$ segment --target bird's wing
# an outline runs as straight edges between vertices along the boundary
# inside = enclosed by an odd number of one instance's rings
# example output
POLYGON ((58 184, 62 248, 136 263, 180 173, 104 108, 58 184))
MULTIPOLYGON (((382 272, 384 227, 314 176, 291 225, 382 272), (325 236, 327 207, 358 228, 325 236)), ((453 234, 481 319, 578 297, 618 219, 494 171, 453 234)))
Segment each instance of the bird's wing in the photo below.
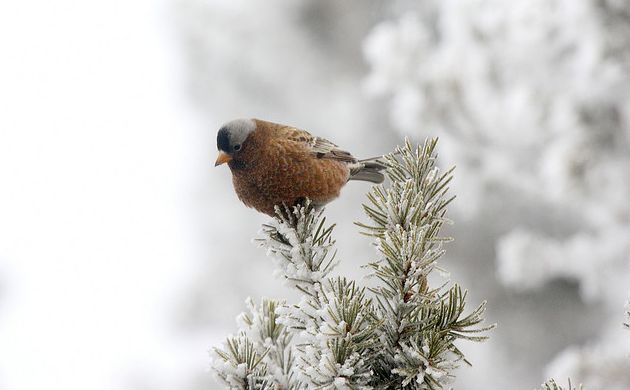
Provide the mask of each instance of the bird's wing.
POLYGON ((303 144, 312 154, 318 158, 332 159, 344 162, 354 163, 358 160, 348 152, 339 148, 338 146, 324 138, 313 136, 307 131, 291 127, 284 127, 280 129, 282 136, 290 140, 303 144))

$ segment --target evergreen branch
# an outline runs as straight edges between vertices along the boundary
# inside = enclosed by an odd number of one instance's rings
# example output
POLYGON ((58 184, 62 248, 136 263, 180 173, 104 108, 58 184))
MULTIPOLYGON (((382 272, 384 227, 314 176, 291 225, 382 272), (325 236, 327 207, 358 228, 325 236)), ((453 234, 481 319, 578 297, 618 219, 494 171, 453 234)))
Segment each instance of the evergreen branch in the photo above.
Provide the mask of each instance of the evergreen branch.
MULTIPOLYGON (((566 389, 557 384, 554 379, 549 379, 549 380, 542 384, 540 390, 576 390, 576 388, 572 386, 571 381, 572 380, 568 379, 568 386, 566 389)), ((577 389, 578 390, 583 390, 583 386, 580 384, 577 389)))
POLYGON ((397 379, 387 381, 388 385, 403 388, 414 388, 424 386, 431 388, 443 388, 452 377, 452 373, 460 360, 466 361, 462 353, 453 343, 458 339, 482 341, 488 337, 477 334, 492 329, 494 325, 479 327, 485 311, 485 303, 481 304, 468 315, 464 315, 466 293, 457 284, 441 293, 446 284, 436 289, 430 289, 427 276, 437 267, 438 261, 444 253, 443 244, 452 239, 439 236, 442 225, 449 222, 445 217, 447 205, 455 198, 447 196, 448 186, 452 179, 452 168, 440 174, 436 164, 437 156, 434 151, 438 140, 434 139, 414 148, 408 141, 394 153, 384 157, 390 182, 389 187, 377 186, 368 194, 368 204, 363 207, 372 224, 358 223, 363 234, 374 237, 376 246, 383 257, 367 265, 381 284, 369 290, 375 294, 378 313, 385 318, 378 329, 379 337, 386 342, 385 349, 377 352, 380 362, 375 371, 375 379, 371 382, 376 388, 392 374, 396 374, 397 379))
POLYGON ((260 390, 273 389, 272 385, 269 381, 267 374, 267 367, 263 360, 268 351, 259 354, 256 350, 253 343, 242 333, 237 336, 227 338, 224 349, 213 348, 217 358, 213 360, 213 367, 217 376, 223 383, 231 388, 247 390, 260 390))
POLYGON ((279 320, 278 309, 285 306, 285 302, 263 298, 258 308, 251 299, 246 300, 250 313, 242 313, 238 318, 241 325, 241 332, 246 335, 253 344, 257 352, 263 356, 263 360, 274 383, 284 389, 297 389, 301 385, 296 379, 293 371, 295 362, 292 347, 293 334, 279 320))
POLYGON ((337 264, 335 260, 336 252, 331 250, 335 244, 332 235, 335 225, 326 226, 326 219, 322 214, 323 210, 315 210, 310 201, 307 200, 304 205, 292 208, 286 207, 276 207, 276 218, 268 224, 263 225, 262 236, 257 239, 259 246, 267 248, 269 254, 273 254, 280 273, 290 285, 307 294, 316 294, 315 284, 321 283, 337 264))
POLYGON ((306 331, 302 332, 302 342, 295 346, 300 358, 297 365, 303 375, 302 379, 309 387, 322 388, 333 388, 341 384, 354 388, 361 388, 366 386, 371 375, 366 352, 374 348, 377 341, 375 331, 380 322, 375 316, 371 300, 365 297, 365 288, 359 288, 355 282, 342 277, 328 280, 324 283, 318 296, 310 296, 288 311, 286 321, 292 324, 299 324, 306 331))

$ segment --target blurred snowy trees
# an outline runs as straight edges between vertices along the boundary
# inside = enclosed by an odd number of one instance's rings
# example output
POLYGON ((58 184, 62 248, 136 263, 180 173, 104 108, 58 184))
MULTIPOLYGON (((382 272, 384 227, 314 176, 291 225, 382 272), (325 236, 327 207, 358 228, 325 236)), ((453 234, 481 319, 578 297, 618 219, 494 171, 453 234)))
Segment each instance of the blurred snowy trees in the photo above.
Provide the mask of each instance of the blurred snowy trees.
MULTIPOLYGON (((449 163, 456 162, 467 172, 459 183, 465 198, 465 212, 474 212, 496 186, 508 186, 560 208, 579 222, 570 236, 559 239, 549 238, 544 226, 517 230, 501 239, 499 250, 499 277, 516 288, 535 288, 552 278, 567 277, 579 280, 586 299, 604 298, 607 293, 618 298, 618 291, 608 292, 611 276, 627 278, 630 274, 630 202, 630 82, 630 7, 623 2, 579 0, 501 2, 503 1, 436 1, 426 14, 411 13, 376 26, 365 42, 364 53, 372 69, 365 86, 369 93, 391 95, 390 114, 392 125, 404 134, 417 135, 436 132, 446 140, 444 155, 449 163)), ((529 212, 536 212, 535 204, 529 212)))

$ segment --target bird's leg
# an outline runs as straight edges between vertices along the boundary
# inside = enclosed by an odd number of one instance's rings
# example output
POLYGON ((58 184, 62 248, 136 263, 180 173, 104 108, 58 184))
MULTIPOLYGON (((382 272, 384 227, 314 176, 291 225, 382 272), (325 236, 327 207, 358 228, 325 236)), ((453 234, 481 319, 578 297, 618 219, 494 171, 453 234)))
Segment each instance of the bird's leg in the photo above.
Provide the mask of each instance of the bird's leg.
POLYGON ((281 223, 288 223, 291 227, 295 225, 293 214, 293 207, 288 206, 285 202, 280 205, 275 206, 275 218, 281 223))
POLYGON ((308 198, 304 197, 298 197, 294 202, 293 207, 297 207, 300 208, 305 207, 309 207, 311 204, 311 202, 309 202, 308 198))

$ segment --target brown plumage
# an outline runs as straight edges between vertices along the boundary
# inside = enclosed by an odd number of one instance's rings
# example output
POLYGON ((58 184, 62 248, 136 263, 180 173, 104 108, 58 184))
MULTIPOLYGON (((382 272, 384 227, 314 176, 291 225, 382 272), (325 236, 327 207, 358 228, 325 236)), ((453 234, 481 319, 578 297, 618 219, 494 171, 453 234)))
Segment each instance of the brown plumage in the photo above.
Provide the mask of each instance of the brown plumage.
POLYGON ((229 122, 220 128, 217 138, 219 156, 215 165, 219 165, 227 162, 232 173, 234 188, 240 200, 246 205, 271 216, 275 215, 274 206, 279 205, 292 206, 308 198, 317 206, 324 205, 339 196, 340 189, 350 180, 363 180, 378 183, 383 182, 383 176, 379 171, 385 167, 375 159, 359 161, 346 151, 340 149, 334 144, 322 138, 313 136, 308 132, 292 127, 256 119, 240 119, 229 122))

